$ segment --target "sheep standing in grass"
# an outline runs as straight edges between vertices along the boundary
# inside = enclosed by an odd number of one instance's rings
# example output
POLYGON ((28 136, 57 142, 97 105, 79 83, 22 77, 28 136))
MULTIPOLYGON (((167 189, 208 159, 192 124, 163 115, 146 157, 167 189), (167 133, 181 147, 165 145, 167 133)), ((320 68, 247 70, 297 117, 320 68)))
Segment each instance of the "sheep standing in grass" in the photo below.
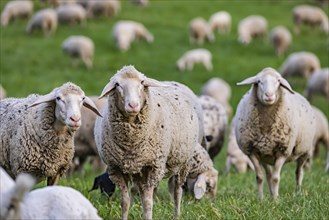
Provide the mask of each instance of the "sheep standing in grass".
POLYGON ((267 33, 267 21, 263 16, 257 15, 252 15, 245 18, 239 22, 238 26, 239 42, 243 44, 249 44, 253 38, 266 35, 267 33))
POLYGON ((211 29, 213 32, 218 31, 219 33, 226 34, 230 32, 231 28, 231 16, 228 12, 224 11, 221 11, 217 12, 210 17, 209 22, 211 29))
POLYGON ((199 49, 193 49, 186 52, 177 60, 176 65, 179 71, 185 71, 186 69, 190 71, 192 71, 194 67, 195 64, 199 63, 203 64, 205 68, 209 71, 211 71, 213 69, 212 60, 212 55, 210 51, 206 49, 201 48, 199 49))
POLYGON ((112 36, 116 43, 118 48, 122 51, 126 51, 130 48, 130 44, 135 41, 140 39, 144 39, 145 40, 149 43, 153 43, 154 39, 153 35, 147 30, 143 24, 133 21, 126 20, 123 20, 116 22, 112 30, 112 36))
POLYGON ((313 72, 308 80, 306 88, 304 93, 308 100, 312 100, 314 94, 324 95, 327 99, 329 103, 329 68, 323 68, 313 72))
POLYGON ((179 216, 183 185, 189 172, 189 161, 192 156, 195 146, 200 143, 203 137, 203 131, 201 107, 194 93, 184 85, 174 82, 160 82, 146 77, 132 66, 125 66, 114 75, 104 89, 100 97, 108 96, 108 105, 102 109, 104 119, 97 117, 95 127, 95 139, 98 151, 102 159, 108 166, 109 175, 111 179, 121 191, 122 219, 127 219, 130 202, 128 191, 128 184, 131 180, 138 187, 143 207, 143 212, 145 219, 152 219, 153 197, 153 191, 164 177, 175 178, 174 189, 175 217, 179 216))
POLYGON ((82 25, 82 24, 86 23, 87 12, 86 11, 81 5, 77 4, 63 4, 65 5, 61 5, 56 9, 57 13, 58 21, 60 24, 69 24, 74 25, 78 24, 82 25))
POLYGON ((81 58, 83 62, 86 66, 87 68, 91 68, 93 63, 94 49, 94 45, 93 41, 89 38, 85 36, 69 36, 62 44, 62 48, 64 52, 74 59, 79 58, 81 58))
POLYGON ((108 17, 117 15, 119 13, 121 5, 119 0, 91 0, 93 1, 89 1, 87 5, 87 12, 89 16, 96 16, 103 15, 108 16, 108 17))
POLYGON ((67 171, 73 157, 74 150, 73 139, 75 131, 81 126, 81 116, 80 109, 82 105, 90 109, 100 115, 95 105, 89 98, 85 96, 81 88, 72 83, 66 83, 47 94, 42 96, 33 94, 25 98, 8 98, 0 101, 0 118, 1 122, 0 137, 0 164, 12 177, 16 177, 20 173, 30 173, 40 181, 47 178, 47 184, 52 185, 56 184, 61 176, 67 171))
POLYGON ((57 14, 55 10, 53 9, 43 9, 39 11, 30 19, 30 20, 26 28, 26 32, 30 34, 32 33, 34 29, 40 29, 43 31, 44 35, 50 35, 54 33, 56 31, 57 27, 57 14))
POLYGON ((271 68, 265 68, 255 76, 246 79, 237 85, 248 85, 252 84, 252 88, 245 94, 239 103, 237 109, 235 123, 235 129, 237 142, 240 148, 251 160, 255 168, 259 197, 263 199, 263 174, 261 166, 265 168, 267 180, 272 197, 277 198, 279 194, 280 173, 282 166, 287 162, 297 160, 296 177, 296 190, 299 191, 302 183, 304 173, 303 168, 307 160, 311 157, 316 126, 315 116, 311 106, 305 98, 292 90, 288 82, 275 70, 271 68), (273 171, 270 166, 274 166, 273 171))
POLYGON ((289 30, 286 27, 282 26, 278 26, 274 28, 273 29, 270 34, 270 40, 273 47, 277 56, 282 56, 286 51, 290 45, 292 40, 291 34, 289 30))
POLYGON ((33 2, 29 0, 17 0, 13 1, 8 1, 3 10, 1 14, 1 24, 2 26, 6 26, 13 20, 19 17, 28 17, 32 15, 33 9, 33 2))
POLYGON ((1 84, 0 85, 0 100, 6 98, 6 92, 4 88, 3 88, 1 84))
POLYGON ((191 44, 196 43, 199 45, 201 45, 205 42, 204 41, 214 42, 215 38, 210 26, 206 20, 200 17, 198 17, 191 20, 189 26, 189 36, 190 42, 191 44))

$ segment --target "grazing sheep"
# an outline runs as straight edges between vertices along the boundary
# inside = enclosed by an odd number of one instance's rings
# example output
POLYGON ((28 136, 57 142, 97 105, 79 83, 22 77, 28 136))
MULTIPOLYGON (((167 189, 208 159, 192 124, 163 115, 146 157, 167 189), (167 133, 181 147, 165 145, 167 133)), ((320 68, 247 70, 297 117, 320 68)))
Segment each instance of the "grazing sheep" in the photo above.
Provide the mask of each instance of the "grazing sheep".
POLYGON ((144 39, 145 40, 149 43, 153 43, 154 39, 153 35, 145 28, 143 24, 133 21, 126 20, 123 20, 116 22, 112 30, 112 36, 116 43, 118 48, 122 51, 126 51, 130 48, 130 44, 135 41, 140 39, 144 39))
POLYGON ((209 22, 211 29, 213 32, 218 31, 219 33, 226 34, 230 32, 231 28, 231 14, 225 11, 220 11, 215 13, 210 17, 210 18, 209 22))
POLYGON ((80 109, 82 105, 90 109, 100 115, 95 105, 89 98, 85 96, 81 88, 72 83, 65 83, 60 87, 56 88, 51 92, 42 96, 35 94, 30 95, 26 98, 8 98, 0 101, 0 119, 1 123, 0 136, 1 140, 0 145, 0 164, 12 177, 16 177, 20 173, 28 173, 33 175, 40 181, 47 177, 47 184, 52 185, 56 184, 69 167, 74 151, 73 139, 75 131, 81 126, 81 116, 80 109))
POLYGON ((247 17, 240 21, 238 26, 239 42, 243 44, 249 44, 253 38, 260 36, 263 36, 267 34, 267 21, 263 16, 257 15, 252 15, 247 17))
POLYGON ((209 79, 203 86, 201 90, 201 95, 205 95, 213 97, 215 99, 224 106, 228 115, 230 115, 232 111, 232 109, 229 103, 229 101, 231 97, 231 88, 229 84, 225 81, 223 79, 216 77, 212 77, 214 78, 209 79))
POLYGON ((149 2, 149 0, 131 0, 131 2, 139 6, 145 7, 148 6, 149 2))
POLYGON ((313 27, 317 26, 321 28, 321 30, 325 32, 325 33, 329 33, 329 26, 328 17, 324 11, 320 8, 315 6, 305 5, 299 5, 295 7, 294 6, 292 14, 293 12, 294 31, 297 33, 301 32, 300 31, 300 26, 303 24, 308 25, 313 27))
POLYGON ((115 190, 115 185, 111 180, 108 173, 106 171, 105 173, 99 176, 95 177, 94 182, 92 189, 89 190, 89 192, 94 190, 100 188, 101 193, 107 193, 105 194, 109 197, 111 197, 115 190))
POLYGON ((86 66, 87 68, 91 68, 93 63, 94 48, 94 44, 92 40, 89 38, 85 36, 70 36, 62 43, 62 47, 63 51, 73 58, 81 58, 83 62, 86 66))
POLYGON ((329 68, 321 68, 323 69, 316 70, 313 72, 308 80, 306 88, 304 93, 307 99, 310 101, 312 100, 314 94, 324 95, 327 99, 329 103, 329 68))
POLYGON ((255 76, 246 79, 237 85, 248 85, 252 84, 252 88, 245 94, 239 103, 237 108, 235 124, 235 129, 237 142, 240 148, 251 160, 255 168, 259 197, 263 199, 263 174, 261 165, 264 167, 270 191, 273 198, 277 198, 279 194, 280 173, 282 166, 287 162, 297 160, 296 177, 296 191, 299 191, 302 183, 304 173, 303 168, 306 161, 311 157, 316 126, 315 116, 311 106, 305 98, 292 90, 288 82, 275 70, 271 68, 265 68, 255 76), (270 166, 274 166, 273 171, 270 166))
POLYGON ((87 12, 86 11, 81 5, 77 4, 62 4, 64 5, 60 5, 56 10, 57 12, 58 22, 61 24, 69 24, 73 25, 78 24, 82 25, 82 24, 86 23, 87 12))
POLYGON ((98 151, 102 159, 107 165, 110 178, 121 190, 122 219, 127 219, 130 202, 128 191, 128 184, 131 180, 138 187, 142 202, 144 219, 152 219, 153 197, 153 191, 164 177, 175 178, 174 196, 175 206, 175 217, 179 217, 182 192, 182 187, 189 172, 189 161, 195 147, 203 138, 202 115, 200 106, 194 93, 187 87, 176 82, 160 82, 146 77, 132 66, 125 66, 115 74, 104 88, 100 97, 108 96, 108 106, 103 108, 103 118, 97 117, 95 127, 95 139, 98 151))
POLYGON ((278 26, 274 28, 273 28, 270 34, 270 40, 273 47, 277 56, 282 56, 286 51, 290 45, 292 40, 291 34, 289 30, 286 27, 282 26, 278 26))
POLYGON ((33 2, 29 0, 17 0, 13 1, 8 1, 3 10, 1 14, 1 25, 5 27, 6 26, 13 20, 19 17, 28 17, 32 15, 33 9, 33 2))
POLYGON ((57 14, 55 10, 53 9, 41 9, 43 10, 38 11, 30 20, 26 28, 26 32, 29 34, 31 34, 32 33, 34 29, 40 29, 43 31, 44 35, 50 35, 54 33, 56 31, 57 27, 57 14))
POLYGON ((78 191, 70 187, 58 186, 51 186, 37 189, 29 192, 36 182, 29 174, 19 174, 15 182, 10 178, 4 170, 0 167, 0 177, 1 186, 5 185, 6 187, 1 187, 0 192, 1 199, 0 202, 0 216, 2 220, 17 219, 45 219, 43 220, 52 219, 72 219, 80 220, 101 219, 98 215, 95 207, 78 191))
POLYGON ((87 5, 87 12, 90 17, 102 15, 110 17, 113 16, 117 15, 120 10, 121 5, 119 0, 91 0, 93 1, 89 1, 87 5))
POLYGON ((280 73, 281 73, 283 77, 296 76, 302 76, 308 79, 312 73, 316 70, 320 69, 320 63, 319 59, 314 53, 308 52, 294 52, 296 53, 291 53, 286 59, 280 68, 280 73))
POLYGON ((0 100, 6 98, 6 91, 2 86, 0 83, 0 100))
POLYGON ((193 49, 186 52, 177 60, 176 65, 179 71, 185 71, 186 69, 190 71, 193 69, 195 64, 198 63, 202 63, 207 70, 210 71, 213 69, 212 60, 212 55, 210 51, 206 49, 200 48, 198 49, 193 49))
POLYGON ((191 44, 198 43, 196 44, 201 45, 205 42, 203 41, 213 42, 215 41, 215 37, 212 31, 210 26, 204 18, 198 17, 191 20, 189 26, 189 36, 190 42, 191 44))

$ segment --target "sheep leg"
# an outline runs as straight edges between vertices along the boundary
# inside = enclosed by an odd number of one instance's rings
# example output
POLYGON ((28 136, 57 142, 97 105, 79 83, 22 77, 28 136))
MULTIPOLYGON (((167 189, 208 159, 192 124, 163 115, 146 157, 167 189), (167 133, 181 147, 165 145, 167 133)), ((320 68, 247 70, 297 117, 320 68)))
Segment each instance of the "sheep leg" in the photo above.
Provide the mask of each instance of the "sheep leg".
POLYGON ((329 152, 328 150, 327 157, 327 162, 325 170, 325 172, 328 172, 329 170, 329 152))
POLYGON ((180 183, 179 182, 179 177, 176 176, 175 179, 174 195, 175 211, 174 219, 178 219, 178 218, 180 215, 180 210, 182 195, 182 188, 180 183))
POLYGON ((296 176, 296 192, 299 192, 300 191, 303 178, 304 172, 304 166, 306 162, 308 157, 305 155, 297 159, 296 176))
POLYGON ((231 166, 231 163, 230 158, 231 157, 227 156, 226 162, 224 175, 227 175, 230 170, 231 166))
POLYGON ((261 166, 257 157, 253 154, 250 155, 250 160, 251 160, 254 166, 256 173, 256 179, 258 190, 258 195, 260 199, 263 199, 263 174, 261 166))
POLYGON ((50 177, 47 178, 47 186, 57 185, 59 181, 60 177, 60 176, 58 173, 56 176, 50 177))
POLYGON ((127 220, 128 218, 128 213, 130 205, 130 201, 128 189, 128 181, 123 177, 122 176, 120 183, 118 185, 121 191, 121 200, 122 216, 122 220, 127 220))
POLYGON ((272 196, 273 196, 273 192, 274 193, 272 189, 273 189, 271 178, 272 176, 271 166, 267 164, 263 164, 266 174, 266 177, 269 189, 272 196))
POLYGON ((143 209, 144 218, 147 220, 151 220, 152 218, 153 199, 154 186, 149 186, 143 187, 139 186, 139 191, 141 196, 143 209))
POLYGON ((274 165, 274 169, 272 175, 272 179, 271 183, 272 187, 272 196, 275 200, 278 196, 279 188, 280 179, 280 176, 281 170, 286 160, 286 158, 284 157, 281 157, 277 158, 274 165))

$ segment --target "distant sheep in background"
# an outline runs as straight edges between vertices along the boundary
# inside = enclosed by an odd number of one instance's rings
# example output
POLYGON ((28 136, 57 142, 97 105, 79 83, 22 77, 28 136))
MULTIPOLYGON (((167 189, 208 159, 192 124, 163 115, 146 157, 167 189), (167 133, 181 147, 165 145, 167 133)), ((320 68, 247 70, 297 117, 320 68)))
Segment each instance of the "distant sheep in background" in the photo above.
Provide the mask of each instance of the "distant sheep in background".
POLYGON ((274 28, 273 28, 270 34, 270 40, 273 47, 277 56, 282 56, 287 50, 291 43, 292 39, 291 33, 290 32, 286 27, 282 26, 278 26, 274 28))
POLYGON ((77 4, 63 4, 65 5, 61 5, 56 9, 58 18, 58 22, 61 24, 67 24, 74 25, 78 24, 82 25, 82 24, 86 23, 87 12, 86 11, 81 5, 77 4))
POLYGON ((319 94, 317 95, 322 95, 326 97, 329 104, 329 68, 327 67, 328 68, 324 68, 316 70, 313 72, 308 80, 306 88, 304 92, 305 96, 309 101, 312 100, 313 96, 314 95, 319 94))
POLYGON ((110 17, 110 16, 114 16, 118 14, 120 10, 121 6, 121 4, 119 0, 89 0, 87 4, 87 10, 88 16, 92 16, 90 17, 102 15, 110 17))
POLYGON ((210 26, 207 21, 204 18, 198 17, 191 20, 189 26, 189 35, 190 43, 192 44, 197 43, 198 45, 202 45, 205 41, 212 42, 216 41, 215 40, 215 37, 212 31, 210 26))
POLYGON ((263 16, 257 15, 251 15, 239 21, 238 30, 239 37, 238 39, 240 43, 245 44, 249 44, 252 40, 253 38, 266 35, 267 33, 267 21, 263 16))
POLYGON ((2 86, 0 83, 0 100, 6 98, 6 91, 2 86))
POLYGON ((211 71, 213 69, 212 60, 212 55, 210 51, 209 50, 200 48, 201 49, 193 49, 186 52, 177 60, 176 65, 179 71, 183 71, 188 70, 190 71, 193 70, 195 64, 199 63, 203 64, 205 68, 209 71, 211 71))
POLYGON ((209 20, 209 22, 211 29, 213 32, 218 31, 219 33, 226 34, 230 32, 231 28, 231 16, 228 12, 224 11, 219 11, 211 16, 209 20))
POLYGON ((131 2, 137 5, 144 7, 148 6, 149 2, 149 0, 131 0, 131 2))
POLYGON ((8 1, 3 10, 1 14, 1 25, 4 27, 8 25, 11 21, 19 17, 28 17, 32 15, 33 11, 33 2, 29 0, 17 0, 13 1, 8 1))
POLYGON ((55 10, 53 9, 43 9, 39 11, 30 19, 30 20, 26 28, 26 32, 30 34, 32 33, 34 29, 40 29, 43 31, 44 35, 49 35, 53 34, 56 30, 58 21, 57 20, 57 14, 55 10))

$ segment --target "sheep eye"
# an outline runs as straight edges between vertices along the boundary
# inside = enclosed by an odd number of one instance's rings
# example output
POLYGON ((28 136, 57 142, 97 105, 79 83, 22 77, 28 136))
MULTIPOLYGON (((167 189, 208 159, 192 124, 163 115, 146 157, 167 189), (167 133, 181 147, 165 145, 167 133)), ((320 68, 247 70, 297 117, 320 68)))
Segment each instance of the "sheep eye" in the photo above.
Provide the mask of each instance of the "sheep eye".
POLYGON ((143 81, 142 79, 141 84, 144 85, 144 80, 143 81))
POLYGON ((116 83, 115 85, 116 87, 120 86, 119 83, 116 83))
POLYGON ((58 96, 57 98, 56 96, 56 100, 59 101, 62 99, 58 96))

